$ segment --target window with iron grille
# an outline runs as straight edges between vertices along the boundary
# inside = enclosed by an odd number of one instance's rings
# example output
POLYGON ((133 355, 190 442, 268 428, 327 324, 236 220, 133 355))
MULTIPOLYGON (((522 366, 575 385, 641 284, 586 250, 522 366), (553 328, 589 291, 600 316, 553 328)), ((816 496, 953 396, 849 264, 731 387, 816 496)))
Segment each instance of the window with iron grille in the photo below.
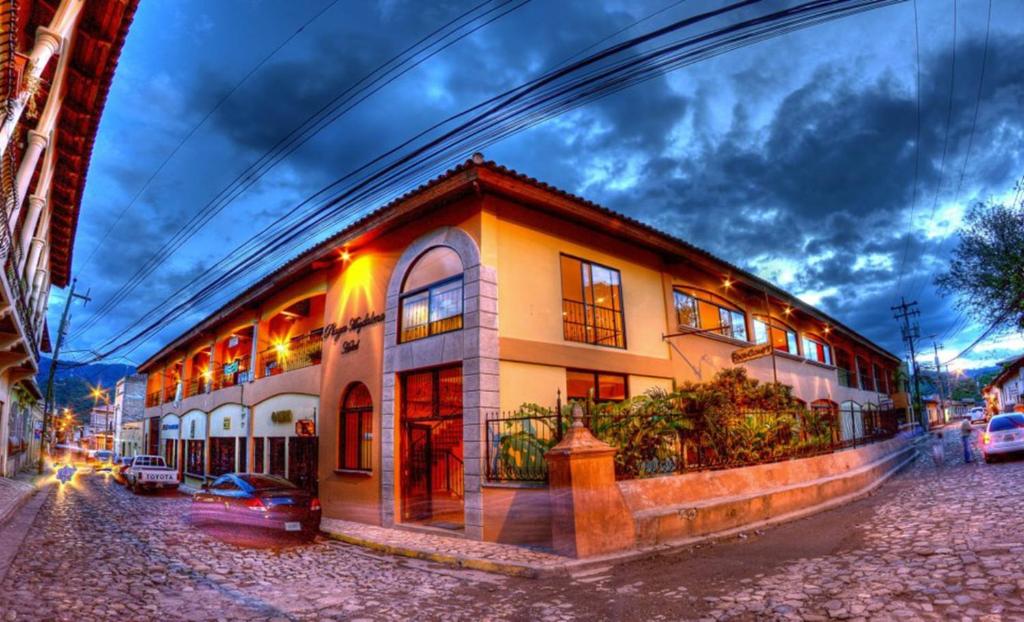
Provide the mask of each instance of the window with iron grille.
POLYGON ((361 383, 355 383, 346 392, 342 406, 339 427, 339 447, 338 468, 345 470, 372 471, 372 399, 366 386, 361 383))
POLYGON ((417 259, 406 275, 399 304, 400 312, 399 344, 443 333, 461 329, 463 325, 463 268, 461 260, 455 251, 446 247, 436 247, 427 251, 417 259))
POLYGON ((561 269, 563 304, 563 334, 565 340, 619 348, 626 348, 620 272, 614 269, 566 255, 561 255, 561 269))

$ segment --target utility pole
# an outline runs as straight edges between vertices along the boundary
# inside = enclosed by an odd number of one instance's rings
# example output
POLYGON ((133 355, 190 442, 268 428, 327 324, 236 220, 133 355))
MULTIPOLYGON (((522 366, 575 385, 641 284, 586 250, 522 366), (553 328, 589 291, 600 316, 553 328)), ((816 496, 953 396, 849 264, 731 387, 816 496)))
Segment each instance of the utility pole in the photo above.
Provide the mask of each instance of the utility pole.
POLYGON ((945 404, 946 400, 945 381, 939 359, 938 350, 939 345, 933 340, 934 357, 936 369, 936 385, 939 392, 940 402, 940 408, 944 416, 945 414, 945 404))
POLYGON ((919 326, 916 319, 920 312, 917 308, 917 301, 908 303, 901 296, 901 304, 890 308, 894 313, 894 318, 901 323, 901 333, 910 353, 911 371, 913 378, 915 397, 913 401, 924 430, 928 431, 929 425, 927 413, 923 408, 921 397, 918 365, 916 357, 915 342, 920 336, 919 326), (910 318, 915 318, 912 324, 910 318))
POLYGON ((54 348, 45 391, 43 425, 39 456, 37 468, 39 474, 43 473, 45 460, 45 447, 51 414, 54 402, 54 384, 62 343, 67 331, 67 324, 69 319, 71 304, 76 297, 86 303, 92 299, 87 295, 76 294, 75 290, 77 279, 73 279, 70 288, 65 304, 58 330, 54 348))

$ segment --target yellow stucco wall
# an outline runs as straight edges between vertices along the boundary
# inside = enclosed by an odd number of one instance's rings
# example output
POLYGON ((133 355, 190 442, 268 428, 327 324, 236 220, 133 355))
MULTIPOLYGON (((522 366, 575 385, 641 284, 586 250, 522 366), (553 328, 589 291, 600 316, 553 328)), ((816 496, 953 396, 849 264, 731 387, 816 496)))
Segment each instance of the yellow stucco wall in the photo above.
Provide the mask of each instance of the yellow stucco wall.
POLYGON ((581 348, 622 352, 664 359, 669 357, 668 348, 660 337, 666 330, 664 289, 660 272, 603 251, 597 245, 589 247, 539 229, 498 217, 496 228, 498 275, 498 300, 501 318, 499 325, 499 336, 561 344, 581 348), (560 259, 563 253, 611 267, 620 271, 625 316, 626 350, 566 341, 563 337, 561 272, 560 259))
POLYGON ((500 361, 499 366, 501 411, 506 412, 516 411, 523 403, 534 403, 546 408, 554 408, 557 392, 561 391, 564 399, 566 388, 566 375, 565 368, 507 361, 500 361))

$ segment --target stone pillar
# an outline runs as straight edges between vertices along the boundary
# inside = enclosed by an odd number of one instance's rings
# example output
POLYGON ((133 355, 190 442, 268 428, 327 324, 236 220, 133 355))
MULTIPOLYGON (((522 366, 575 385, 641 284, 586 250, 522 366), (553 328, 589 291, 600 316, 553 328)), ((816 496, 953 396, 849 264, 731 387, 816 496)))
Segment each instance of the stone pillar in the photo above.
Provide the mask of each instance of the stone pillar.
POLYGON ((582 408, 577 404, 574 409, 574 422, 564 439, 545 455, 549 469, 549 489, 552 517, 552 546, 557 553, 576 558, 589 557, 631 548, 635 542, 635 527, 632 515, 623 498, 615 479, 614 466, 615 449, 594 437, 582 424, 582 408))
MULTIPOLYGON (((11 230, 13 232, 30 183, 42 154, 49 142, 48 135, 34 129, 28 131, 27 146, 16 176, 16 187, 15 208, 9 217, 11 230)), ((28 230, 28 237, 32 237, 35 227, 35 219, 31 217, 31 210, 30 215, 27 219, 24 229, 28 230)))

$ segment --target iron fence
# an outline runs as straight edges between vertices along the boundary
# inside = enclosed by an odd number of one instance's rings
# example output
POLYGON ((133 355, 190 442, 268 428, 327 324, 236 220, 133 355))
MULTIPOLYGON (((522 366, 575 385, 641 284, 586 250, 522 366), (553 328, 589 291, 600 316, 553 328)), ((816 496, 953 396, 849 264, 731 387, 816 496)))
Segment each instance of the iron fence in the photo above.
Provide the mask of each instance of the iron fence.
MULTIPOLYGON (((599 403, 585 409, 583 423, 597 438, 617 448, 615 466, 617 479, 631 479, 695 471, 733 468, 813 456, 887 439, 896 435, 907 419, 905 409, 843 410, 836 406, 827 409, 757 410, 738 410, 723 418, 706 416, 702 413, 682 412, 651 414, 622 413, 599 403)), ((492 413, 486 417, 486 471, 489 481, 522 482, 546 482, 548 473, 545 454, 558 443, 571 424, 568 406, 564 409, 526 408, 516 412, 492 413)))

